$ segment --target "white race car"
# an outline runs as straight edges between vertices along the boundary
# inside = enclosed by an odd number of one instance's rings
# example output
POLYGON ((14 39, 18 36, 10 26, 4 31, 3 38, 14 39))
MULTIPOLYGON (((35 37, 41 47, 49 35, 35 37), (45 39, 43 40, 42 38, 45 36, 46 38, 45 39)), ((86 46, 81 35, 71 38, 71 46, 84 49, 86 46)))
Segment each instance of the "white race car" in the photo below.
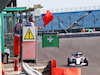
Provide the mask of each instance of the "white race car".
POLYGON ((88 58, 82 55, 82 52, 75 52, 77 53, 72 53, 72 57, 68 58, 68 66, 74 66, 79 65, 84 66, 88 66, 88 58))

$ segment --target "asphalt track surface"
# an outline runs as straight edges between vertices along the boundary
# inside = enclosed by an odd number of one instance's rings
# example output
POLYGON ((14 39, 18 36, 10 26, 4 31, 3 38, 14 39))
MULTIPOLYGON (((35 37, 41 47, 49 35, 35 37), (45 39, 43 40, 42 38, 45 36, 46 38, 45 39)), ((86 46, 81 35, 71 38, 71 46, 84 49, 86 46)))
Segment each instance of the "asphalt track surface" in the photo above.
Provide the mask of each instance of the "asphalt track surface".
POLYGON ((89 64, 88 66, 84 66, 70 67, 73 68, 81 68, 82 75, 100 75, 100 36, 96 37, 86 37, 70 38, 60 38, 59 41, 59 48, 52 47, 50 48, 51 47, 42 48, 42 40, 38 40, 38 60, 41 61, 49 61, 55 59, 57 62, 57 67, 68 67, 67 64, 67 58, 71 56, 71 53, 80 51, 83 52, 83 55, 89 58, 89 64))

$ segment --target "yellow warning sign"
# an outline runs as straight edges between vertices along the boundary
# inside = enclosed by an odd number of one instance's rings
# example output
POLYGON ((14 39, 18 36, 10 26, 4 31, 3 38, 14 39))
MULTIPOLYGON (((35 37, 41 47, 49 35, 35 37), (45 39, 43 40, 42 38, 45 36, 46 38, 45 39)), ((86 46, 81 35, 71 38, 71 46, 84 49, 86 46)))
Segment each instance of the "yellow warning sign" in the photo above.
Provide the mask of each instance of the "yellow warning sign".
POLYGON ((34 39, 34 37, 30 29, 29 28, 24 38, 25 39, 34 39))

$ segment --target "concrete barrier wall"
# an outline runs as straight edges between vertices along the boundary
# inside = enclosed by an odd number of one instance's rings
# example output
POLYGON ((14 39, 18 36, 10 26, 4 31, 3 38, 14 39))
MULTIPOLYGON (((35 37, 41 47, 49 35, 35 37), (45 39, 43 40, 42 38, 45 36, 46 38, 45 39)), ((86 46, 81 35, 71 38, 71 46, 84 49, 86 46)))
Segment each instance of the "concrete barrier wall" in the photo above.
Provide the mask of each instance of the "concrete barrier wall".
POLYGON ((23 63, 23 70, 26 74, 31 75, 42 75, 42 74, 38 72, 38 71, 31 68, 27 63, 23 63))

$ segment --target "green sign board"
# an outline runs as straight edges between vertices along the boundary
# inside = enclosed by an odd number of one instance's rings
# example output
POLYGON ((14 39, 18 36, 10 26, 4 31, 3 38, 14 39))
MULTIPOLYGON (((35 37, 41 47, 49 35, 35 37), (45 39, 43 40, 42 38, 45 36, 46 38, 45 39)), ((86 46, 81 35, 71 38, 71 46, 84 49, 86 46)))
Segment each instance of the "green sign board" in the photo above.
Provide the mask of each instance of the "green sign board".
POLYGON ((56 33, 55 35, 50 34, 48 35, 44 34, 42 40, 42 47, 59 47, 59 37, 56 33))

